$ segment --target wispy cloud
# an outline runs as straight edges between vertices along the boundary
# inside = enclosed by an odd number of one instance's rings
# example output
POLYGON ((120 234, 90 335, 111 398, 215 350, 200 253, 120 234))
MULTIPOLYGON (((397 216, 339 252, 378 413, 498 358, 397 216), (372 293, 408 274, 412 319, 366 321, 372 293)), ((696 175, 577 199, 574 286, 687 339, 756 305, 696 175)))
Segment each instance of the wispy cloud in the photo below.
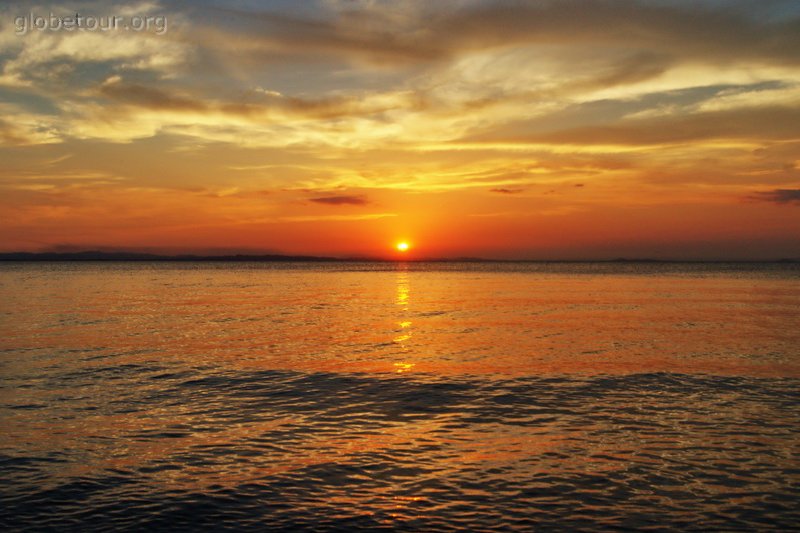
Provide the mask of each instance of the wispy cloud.
POLYGON ((359 195, 341 195, 337 196, 327 196, 310 198, 309 201, 322 204, 331 205, 356 205, 360 206, 367 205, 369 202, 365 196, 359 195))

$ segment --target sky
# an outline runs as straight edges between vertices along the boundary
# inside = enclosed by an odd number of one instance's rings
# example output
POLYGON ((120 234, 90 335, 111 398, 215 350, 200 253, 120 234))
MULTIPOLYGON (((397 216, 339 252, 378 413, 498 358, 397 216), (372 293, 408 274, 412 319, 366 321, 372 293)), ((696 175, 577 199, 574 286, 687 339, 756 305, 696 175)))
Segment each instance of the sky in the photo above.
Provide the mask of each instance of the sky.
POLYGON ((188 2, 6 2, 0 5, 0 251, 132 250, 166 253, 265 253, 391 257, 397 241, 411 243, 410 257, 477 257, 511 259, 775 259, 800 257, 800 2, 786 1, 402 1, 200 1, 188 2), (95 17, 100 28, 36 29, 35 16, 50 20, 54 17, 95 17), (118 28, 108 28, 109 17, 119 18, 118 28))

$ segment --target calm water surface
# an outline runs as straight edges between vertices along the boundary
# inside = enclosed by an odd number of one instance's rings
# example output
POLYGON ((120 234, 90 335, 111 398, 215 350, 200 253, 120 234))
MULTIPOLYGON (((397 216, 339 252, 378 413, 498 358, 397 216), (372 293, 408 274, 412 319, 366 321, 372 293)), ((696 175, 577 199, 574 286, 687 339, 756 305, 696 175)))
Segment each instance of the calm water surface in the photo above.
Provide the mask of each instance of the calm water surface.
POLYGON ((494 531, 632 529, 798 530, 800 523, 800 270, 797 265, 561 264, 409 264, 19 263, 0 265, 0 527, 6 530, 140 530, 144 529, 494 531))

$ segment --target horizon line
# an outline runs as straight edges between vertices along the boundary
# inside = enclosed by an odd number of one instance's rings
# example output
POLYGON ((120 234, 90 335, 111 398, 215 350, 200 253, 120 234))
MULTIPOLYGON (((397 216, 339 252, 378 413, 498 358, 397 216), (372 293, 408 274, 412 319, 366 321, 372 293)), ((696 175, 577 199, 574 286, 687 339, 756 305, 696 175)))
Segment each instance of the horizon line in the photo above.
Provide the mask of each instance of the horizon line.
POLYGON ((347 256, 323 256, 299 254, 259 253, 197 254, 192 253, 160 254, 147 252, 121 251, 82 250, 70 252, 28 252, 24 251, 0 252, 0 262, 27 261, 46 262, 69 261, 79 262, 104 261, 135 262, 152 261, 175 262, 210 262, 214 261, 229 262, 368 262, 395 263, 458 262, 537 263, 619 263, 623 262, 640 263, 800 263, 800 258, 748 259, 720 258, 711 259, 631 257, 623 257, 596 259, 583 258, 577 259, 560 258, 556 259, 540 259, 526 258, 510 259, 462 256, 452 257, 405 257, 347 256))

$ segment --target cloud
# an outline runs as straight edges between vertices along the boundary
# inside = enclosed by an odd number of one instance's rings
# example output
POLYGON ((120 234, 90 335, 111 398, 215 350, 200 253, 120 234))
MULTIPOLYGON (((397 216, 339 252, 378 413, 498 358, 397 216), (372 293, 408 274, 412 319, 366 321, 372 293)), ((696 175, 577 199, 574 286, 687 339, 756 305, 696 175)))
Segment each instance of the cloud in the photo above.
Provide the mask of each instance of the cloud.
MULTIPOLYGON (((610 124, 588 126, 545 132, 521 133, 526 123, 498 126, 495 132, 467 138, 464 141, 485 142, 562 144, 589 145, 648 145, 691 142, 715 139, 790 140, 800 138, 800 108, 787 106, 764 106, 703 112, 685 115, 665 115, 652 117, 624 119, 610 124)), ((537 128, 536 120, 527 121, 527 126, 533 130, 537 128)))
MULTIPOLYGON (((128 32, 121 30, 108 31, 33 31, 4 42, 0 41, 0 55, 5 56, 0 83, 8 85, 46 87, 50 90, 68 94, 77 86, 83 85, 100 75, 123 71, 142 74, 146 73, 159 78, 173 77, 181 67, 188 63, 193 52, 191 43, 184 39, 172 38, 166 35, 154 35, 148 32, 128 32)), ((87 5, 84 13, 108 9, 87 5)), ((51 6, 47 11, 61 12, 62 8, 51 6)), ((5 27, 4 32, 13 33, 13 28, 5 27)), ((175 12, 173 20, 181 17, 175 12)), ((0 15, 6 15, 8 11, 0 11, 0 15)), ((10 18, 20 14, 15 12, 10 18)))
POLYGON ((24 112, 10 105, 0 103, 0 146, 6 145, 15 146, 57 143, 61 140, 60 133, 55 124, 43 117, 24 112))
POLYGON ((331 56, 379 64, 439 61, 472 51, 523 44, 620 46, 713 61, 747 58, 794 64, 800 63, 800 40, 797 19, 756 19, 745 10, 722 6, 656 3, 628 0, 563 0, 524 3, 480 2, 440 9, 427 7, 419 3, 392 3, 392 10, 379 3, 360 7, 350 6, 328 14, 314 17, 274 12, 220 9, 229 18, 238 19, 235 25, 236 34, 221 40, 244 52, 266 56, 280 52, 300 55, 331 56))
POLYGON ((208 113, 237 116, 256 120, 268 117, 275 118, 328 119, 375 114, 406 106, 407 102, 404 94, 400 92, 377 94, 365 94, 314 99, 288 97, 273 91, 256 90, 252 91, 251 97, 234 101, 222 101, 212 98, 201 98, 170 92, 166 90, 123 81, 120 76, 112 76, 101 84, 98 89, 99 94, 122 103, 145 109, 181 112, 208 113))
POLYGON ((749 197, 752 199, 780 204, 787 204, 796 203, 800 204, 800 189, 774 189, 776 190, 759 192, 749 197))
MULTIPOLYGON (((506 125, 521 119, 537 122, 548 114, 594 99, 604 90, 614 90, 620 113, 651 84, 700 86, 715 74, 670 76, 686 66, 724 68, 752 81, 800 75, 790 67, 800 65, 800 23, 789 15, 757 17, 743 9, 627 0, 609 1, 564 0, 521 3, 482 1, 451 4, 410 2, 321 2, 308 7, 277 3, 270 10, 197 7, 166 1, 131 6, 131 12, 168 15, 171 29, 164 36, 146 33, 37 32, 0 40, 3 60, 0 82, 24 84, 59 110, 51 116, 42 113, 41 124, 68 136, 126 142, 165 133, 248 146, 282 146, 413 149, 477 135, 478 130, 510 134, 506 125)), ((598 122, 590 120, 577 124, 561 124, 544 143, 559 144, 559 135, 593 137, 608 133, 613 137, 636 137, 644 123, 624 122, 631 132, 615 129, 585 130, 598 122)), ((732 96, 715 104, 739 108, 767 95, 732 96)), ((795 93, 786 89, 772 94, 775 106, 792 107, 795 93)), ((82 11, 106 11, 99 3, 80 4, 82 11)), ((7 143, 21 144, 19 135, 4 134, 7 143)), ((645 111, 658 106, 644 105, 637 110, 645 111)), ((774 15, 769 5, 763 13, 774 15)))
POLYGON ((372 214, 348 215, 303 215, 278 217, 275 221, 288 222, 332 222, 359 221, 376 220, 386 218, 397 217, 397 213, 376 213, 372 214))
POLYGON ((102 83, 98 90, 100 94, 115 100, 138 106, 156 110, 190 111, 201 112, 208 111, 210 106, 202 101, 188 97, 171 94, 164 90, 135 84, 125 84, 119 76, 113 76, 102 83))
POLYGON ((23 132, 18 131, 15 127, 4 120, 0 119, 0 145, 19 145, 28 144, 30 140, 27 135, 23 132))
POLYGON ((313 198, 309 199, 309 201, 328 205, 367 205, 369 202, 365 196, 357 195, 342 195, 338 196, 329 196, 313 198))
POLYGON ((493 188, 489 190, 491 192, 505 194, 517 194, 522 192, 526 189, 520 188, 513 189, 509 188, 493 188))

